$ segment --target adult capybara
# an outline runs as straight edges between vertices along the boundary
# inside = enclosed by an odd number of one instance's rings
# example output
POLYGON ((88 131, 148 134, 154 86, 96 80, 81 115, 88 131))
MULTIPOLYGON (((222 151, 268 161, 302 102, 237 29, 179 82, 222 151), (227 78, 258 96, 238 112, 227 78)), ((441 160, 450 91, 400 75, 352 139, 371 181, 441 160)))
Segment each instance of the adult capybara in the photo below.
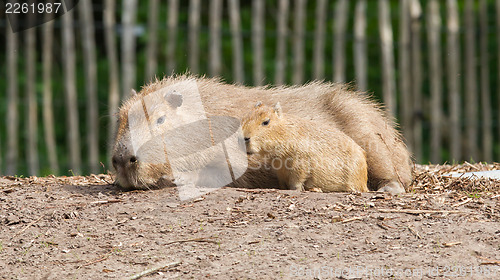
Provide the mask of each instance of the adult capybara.
POLYGON ((280 186, 288 189, 304 191, 318 189, 324 192, 368 191, 367 186, 367 169, 366 158, 364 150, 340 130, 331 126, 326 126, 295 116, 283 113, 279 102, 272 107, 268 107, 259 102, 254 109, 242 118, 241 123, 247 153, 269 158, 271 166, 278 178, 280 186))
MULTIPOLYGON (((325 126, 329 126, 340 130, 356 142, 366 153, 368 172, 368 189, 402 194, 412 181, 412 174, 410 154, 396 129, 393 119, 384 112, 378 104, 365 94, 349 90, 345 85, 325 82, 313 82, 302 86, 280 87, 249 87, 224 83, 217 79, 202 78, 189 75, 180 75, 153 82, 143 87, 139 93, 132 96, 121 106, 119 114, 119 126, 114 144, 112 160, 116 173, 116 183, 125 189, 148 189, 168 184, 173 179, 169 163, 153 163, 141 160, 134 151, 130 128, 140 129, 141 123, 130 124, 129 111, 139 104, 147 105, 152 94, 173 85, 190 85, 184 92, 197 91, 202 104, 202 108, 207 117, 214 116, 230 116, 241 119, 248 106, 260 101, 270 105, 281 101, 284 113, 297 116, 325 126)), ((267 168, 269 163, 257 157, 250 157, 248 171, 233 184, 240 187, 274 187, 277 183, 277 177, 267 168)), ((192 102, 182 102, 182 94, 173 92, 165 96, 169 105, 155 113, 155 117, 166 110, 165 115, 158 117, 157 122, 163 125, 174 126, 186 119, 185 112, 191 110, 192 102), (174 116, 173 120, 168 118, 174 116)), ((189 118, 199 118, 195 115, 189 118)))

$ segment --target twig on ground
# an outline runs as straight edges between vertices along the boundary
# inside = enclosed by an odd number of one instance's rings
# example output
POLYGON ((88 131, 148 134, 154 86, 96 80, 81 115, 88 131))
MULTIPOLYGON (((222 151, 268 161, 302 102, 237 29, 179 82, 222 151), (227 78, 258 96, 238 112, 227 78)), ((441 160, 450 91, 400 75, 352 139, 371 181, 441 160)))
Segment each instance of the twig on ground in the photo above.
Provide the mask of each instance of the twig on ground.
POLYGON ((343 220, 342 219, 342 223, 346 223, 358 220, 363 220, 364 218, 363 216, 360 216, 351 218, 343 220))
POLYGON ((123 200, 119 199, 111 199, 109 200, 96 201, 89 203, 92 204, 101 204, 114 203, 123 202, 123 200))
POLYGON ((110 255, 114 252, 114 248, 113 247, 108 251, 109 252, 100 256, 95 260, 91 261, 88 261, 84 264, 77 266, 77 268, 75 269, 79 269, 83 267, 91 265, 96 263, 101 262, 109 258, 110 255))
POLYGON ((449 242, 447 243, 443 243, 443 246, 446 247, 450 247, 462 244, 462 242, 449 242))
POLYGON ((389 230, 389 228, 384 225, 380 223, 376 223, 378 224, 376 225, 385 230, 389 230))
POLYGON ((206 238, 202 237, 200 238, 189 239, 173 241, 166 243, 166 245, 170 245, 176 243, 196 242, 206 242, 211 243, 218 244, 218 242, 214 240, 211 240, 212 237, 206 238))
POLYGON ((108 259, 109 255, 109 254, 106 255, 96 260, 88 262, 84 264, 77 267, 77 269, 79 269, 83 267, 91 265, 105 260, 108 259))
MULTIPOLYGON (((108 171, 107 172, 107 174, 110 175, 111 180, 113 180, 114 182, 113 177, 109 170, 106 170, 106 168, 103 162, 100 162, 100 164, 102 167, 104 172, 108 171)), ((100 179, 106 182, 107 184, 112 185, 115 183, 113 182, 109 182, 105 177, 102 179, 100 179)))
POLYGON ((195 199, 194 198, 193 202, 199 202, 204 200, 206 198, 204 197, 200 197, 195 199))
POLYGON ((455 208, 465 204, 473 200, 471 199, 473 198, 467 198, 467 199, 461 202, 457 203, 451 206, 455 208))
POLYGON ((465 213, 463 211, 451 210, 428 210, 408 209, 378 209, 379 212, 386 213, 398 213, 417 214, 461 214, 465 213))
POLYGON ((235 188, 236 191, 238 191, 250 193, 266 193, 275 192, 278 190, 276 189, 249 189, 235 188))
POLYGON ((474 169, 479 171, 480 169, 466 161, 465 160, 464 165, 466 165, 474 169))
POLYGON ((14 235, 11 239, 13 239, 24 232, 25 231, 30 227, 40 221, 44 216, 43 214, 42 216, 41 216, 37 219, 34 221, 30 223, 22 229, 15 234, 14 235))
POLYGON ((391 229, 395 229, 395 227, 390 226, 382 222, 376 224, 383 229, 387 230, 391 229))
POLYGON ((160 270, 177 266, 182 263, 180 262, 182 261, 175 261, 177 262, 165 263, 161 264, 134 275, 127 279, 131 280, 135 280, 160 270))
POLYGON ((500 261, 499 260, 495 260, 479 256, 477 256, 481 259, 486 261, 481 263, 479 264, 481 265, 500 265, 500 261))
POLYGON ((422 239, 422 238, 418 232, 410 226, 408 226, 409 231, 417 237, 418 239, 422 239))

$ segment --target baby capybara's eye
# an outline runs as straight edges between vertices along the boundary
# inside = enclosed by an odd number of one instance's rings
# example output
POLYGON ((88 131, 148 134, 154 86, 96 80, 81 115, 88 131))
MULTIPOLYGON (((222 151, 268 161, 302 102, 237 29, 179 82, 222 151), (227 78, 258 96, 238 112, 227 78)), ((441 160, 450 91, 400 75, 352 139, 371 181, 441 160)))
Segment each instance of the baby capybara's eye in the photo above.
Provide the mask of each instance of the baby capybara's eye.
POLYGON ((263 126, 267 126, 270 122, 270 121, 271 120, 267 119, 263 122, 262 123, 263 126))

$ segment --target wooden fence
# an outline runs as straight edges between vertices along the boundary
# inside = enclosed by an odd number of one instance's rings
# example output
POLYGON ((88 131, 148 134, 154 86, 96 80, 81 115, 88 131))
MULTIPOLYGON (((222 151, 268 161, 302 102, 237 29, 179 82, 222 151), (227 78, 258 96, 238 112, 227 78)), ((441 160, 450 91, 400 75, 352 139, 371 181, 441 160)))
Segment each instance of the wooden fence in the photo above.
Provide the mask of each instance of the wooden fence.
POLYGON ((434 0, 368 1, 286 0, 266 1, 212 0, 168 1, 106 0, 102 2, 80 1, 77 7, 60 18, 19 33, 12 33, 8 20, 2 19, 6 39, 1 73, 6 77, 0 88, 6 95, 0 98, 0 115, 5 125, 0 126, 0 174, 21 175, 56 174, 102 172, 101 161, 107 166, 113 135, 116 128, 116 114, 120 101, 127 97, 130 90, 150 81, 155 76, 183 72, 187 69, 193 73, 220 76, 231 82, 253 85, 274 84, 299 84, 316 79, 353 83, 357 89, 374 93, 385 103, 387 111, 396 116, 404 136, 417 161, 437 163, 466 160, 489 161, 500 159, 500 36, 496 36, 500 31, 500 1, 474 0, 434 0), (147 4, 147 16, 137 14, 147 4))

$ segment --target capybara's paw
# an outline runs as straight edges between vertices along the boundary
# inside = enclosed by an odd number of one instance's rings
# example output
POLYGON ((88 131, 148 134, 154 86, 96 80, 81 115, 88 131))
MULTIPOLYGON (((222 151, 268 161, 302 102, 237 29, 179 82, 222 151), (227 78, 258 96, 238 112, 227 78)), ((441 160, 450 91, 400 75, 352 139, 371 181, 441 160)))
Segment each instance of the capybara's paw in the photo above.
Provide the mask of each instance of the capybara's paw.
POLYGON ((405 193, 405 190, 400 183, 395 181, 390 181, 392 182, 389 182, 384 185, 382 185, 382 187, 378 189, 378 192, 385 192, 389 193, 393 195, 404 193, 405 193))
POLYGON ((322 193, 323 192, 321 188, 317 188, 316 187, 308 189, 308 191, 313 192, 318 192, 322 193))

